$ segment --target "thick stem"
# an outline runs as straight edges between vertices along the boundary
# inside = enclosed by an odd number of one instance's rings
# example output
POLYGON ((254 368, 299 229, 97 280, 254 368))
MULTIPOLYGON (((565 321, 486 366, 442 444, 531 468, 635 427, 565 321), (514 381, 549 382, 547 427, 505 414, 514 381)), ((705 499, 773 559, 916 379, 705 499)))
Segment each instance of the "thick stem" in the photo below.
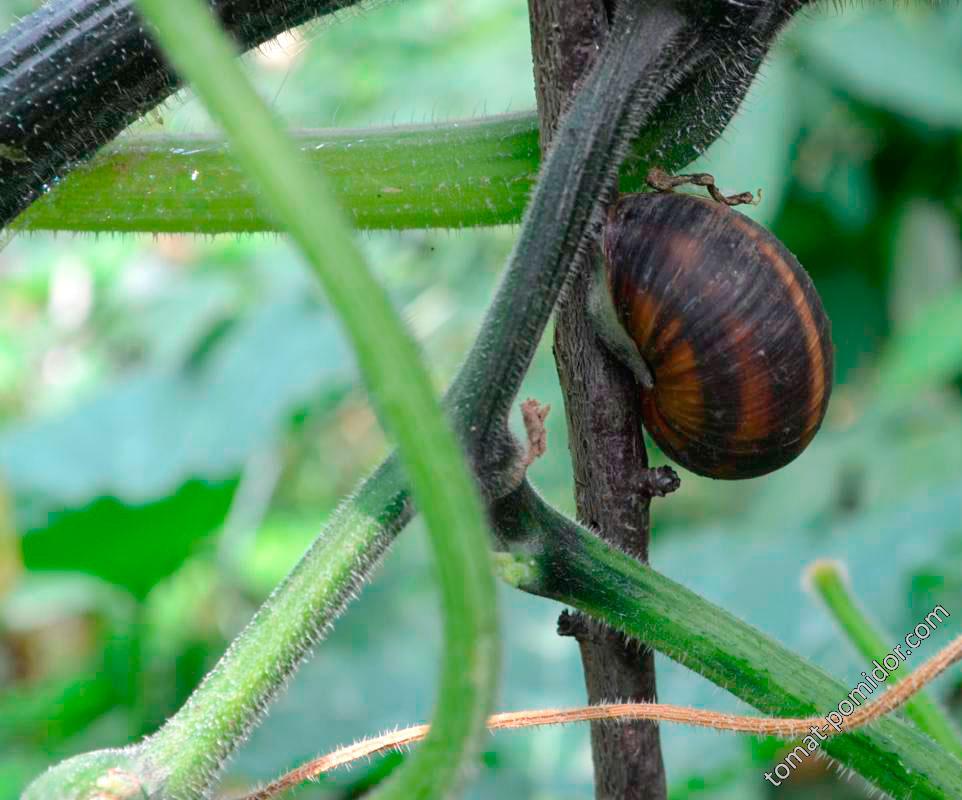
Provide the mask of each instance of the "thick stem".
MULTIPOLYGON (((135 120, 169 97, 181 85, 153 40, 147 35, 133 0, 51 0, 0 36, 0 229, 59 181, 78 163, 83 161, 135 120)), ((359 0, 209 0, 240 48, 248 49, 309 20, 355 4, 359 0)))
MULTIPOLYGON (((306 161, 325 175, 355 228, 370 229, 447 228, 518 223, 537 176, 539 161, 537 117, 531 112, 440 124, 360 129, 302 131, 292 133, 306 161), (457 176, 452 176, 452 164, 458 164, 457 176)), ((277 221, 269 214, 223 140, 210 136, 164 136, 124 137, 104 149, 26 211, 10 226, 18 230, 51 230, 84 232, 217 233, 279 231, 277 221)))
MULTIPOLYGON (((768 716, 805 717, 833 712, 852 690, 749 625, 612 546, 548 506, 526 482, 518 491, 495 504, 491 519, 504 548, 515 555, 516 569, 508 569, 503 556, 501 572, 512 574, 514 584, 528 592, 562 601, 616 628, 706 678, 768 716)), ((820 749, 898 800, 955 800, 962 797, 962 770, 954 757, 934 746, 929 738, 896 717, 887 717, 858 732, 827 738, 820 749)))
MULTIPOLYGON (((554 351, 565 402, 579 516, 605 539, 645 562, 650 533, 648 501, 639 478, 648 466, 638 407, 636 378, 612 356, 599 339, 589 317, 592 268, 578 269, 556 317, 554 351)), ((601 0, 529 0, 536 83, 542 132, 552 131, 570 92, 591 63, 608 27, 608 11, 601 0)), ((632 719, 621 724, 591 723, 591 736, 597 797, 633 800, 663 800, 668 794, 657 723, 632 719)), ((575 636, 580 647, 589 704, 608 701, 651 702, 656 700, 654 656, 648 647, 639 647, 618 631, 566 613, 559 622, 559 634, 575 636)), ((599 257, 595 246, 586 262, 599 257)))

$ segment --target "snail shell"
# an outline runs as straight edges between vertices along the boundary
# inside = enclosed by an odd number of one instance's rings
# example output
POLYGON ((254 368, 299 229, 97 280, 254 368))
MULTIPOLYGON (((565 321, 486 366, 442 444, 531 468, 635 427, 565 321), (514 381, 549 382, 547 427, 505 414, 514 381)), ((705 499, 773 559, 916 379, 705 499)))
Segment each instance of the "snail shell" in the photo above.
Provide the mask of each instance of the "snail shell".
POLYGON ((737 479, 762 475, 789 463, 805 449, 822 423, 832 388, 833 356, 829 321, 809 276, 791 253, 768 231, 730 207, 689 194, 648 193, 623 196, 609 211, 603 243, 608 288, 615 316, 651 374, 650 389, 641 388, 642 421, 654 440, 671 459, 696 473, 716 478, 737 479))

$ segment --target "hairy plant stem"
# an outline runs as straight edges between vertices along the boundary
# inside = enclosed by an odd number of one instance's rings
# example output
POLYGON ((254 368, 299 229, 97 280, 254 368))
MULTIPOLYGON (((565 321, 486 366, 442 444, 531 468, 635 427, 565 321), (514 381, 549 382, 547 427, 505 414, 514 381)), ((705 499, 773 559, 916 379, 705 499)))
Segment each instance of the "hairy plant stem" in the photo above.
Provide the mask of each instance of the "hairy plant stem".
MULTIPOLYGON (((207 137, 142 137, 122 140, 85 165, 91 154, 180 86, 144 30, 130 0, 53 0, 0 36, 0 229, 33 203, 33 207, 16 219, 15 229, 88 232, 207 233, 278 231, 275 221, 260 207, 244 174, 224 151, 224 143, 207 137)), ((433 126, 303 134, 304 155, 326 170, 357 228, 455 227, 519 222, 537 169, 537 115, 433 126), (458 181, 451 182, 450 162, 458 164, 458 181)), ((710 144, 729 120, 777 31, 799 3, 786 1, 751 10, 753 16, 718 32, 705 31, 705 42, 719 53, 695 66, 656 109, 625 163, 620 190, 638 190, 650 164, 683 166, 710 144)), ((353 4, 357 0, 263 0, 262 11, 242 11, 241 0, 217 0, 213 4, 242 47, 251 47, 291 26, 353 4)))
MULTIPOLYGON (((157 46, 145 31, 134 0, 51 0, 0 36, 0 230, 45 192, 55 186, 71 169, 117 135, 125 127, 169 97, 181 86, 157 46)), ((242 50, 250 49, 295 26, 356 4, 359 0, 210 0, 210 5, 242 50)))
MULTIPOLYGON (((293 134, 305 160, 327 177, 338 200, 357 229, 451 228, 519 222, 539 169, 538 128, 535 114, 524 113, 434 125, 348 130, 301 131, 293 134)), ((250 181, 223 141, 210 136, 145 136, 121 139, 78 168, 66 180, 32 206, 11 225, 16 230, 51 230, 84 232, 217 233, 247 233, 279 230, 277 223, 258 200, 250 181)))
MULTIPOLYGON (((578 513, 601 537, 646 562, 649 539, 649 498, 643 493, 641 480, 626 480, 626 476, 641 476, 648 466, 634 376, 604 347, 593 329, 588 313, 592 269, 578 269, 555 318, 554 353, 565 403, 578 513)), ((591 65, 607 33, 609 9, 602 0, 528 0, 543 148, 549 144, 550 135, 574 86, 591 65)), ((664 800, 668 793, 657 724, 643 720, 626 720, 620 725, 592 722, 591 735, 596 797, 626 800, 664 800)), ((628 703, 656 701, 655 660, 651 649, 638 646, 616 630, 565 614, 559 622, 559 633, 576 637, 580 649, 589 704, 617 700, 628 703)), ((596 244, 583 259, 590 265, 600 256, 596 244)))
POLYGON ((182 789, 193 788, 198 796, 226 759, 266 711, 274 696, 308 653, 312 644, 326 634, 343 608, 359 592, 365 576, 375 569, 388 545, 414 514, 407 483, 397 459, 389 460, 363 484, 355 496, 336 511, 322 533, 292 571, 274 591, 212 671, 184 705, 157 734, 142 745, 145 775, 160 777, 165 786, 163 797, 179 797, 182 789))
MULTIPOLYGON (((833 711, 851 690, 761 632, 638 561, 549 507, 527 483, 492 508, 492 520, 503 547, 517 560, 514 584, 525 591, 564 602, 650 646, 716 684, 765 714, 788 717, 806 717, 833 711)), ((858 732, 830 738, 821 747, 830 756, 899 800, 947 800, 962 797, 962 769, 952 756, 933 747, 930 739, 899 719, 885 718, 858 732)))
MULTIPOLYGON (((455 228, 520 223, 540 168, 539 121, 534 111, 478 119, 425 125, 291 131, 305 159, 327 177, 340 203, 357 229, 455 228), (456 178, 451 174, 451 163, 458 165, 456 178)), ((249 179, 233 158, 225 141, 215 135, 144 134, 120 138, 80 165, 16 219, 9 230, 90 233, 185 233, 206 234, 280 232, 281 228, 261 204, 249 179)), ((620 192, 640 191, 652 162, 650 134, 635 141, 619 177, 620 192)), ((689 144, 661 157, 660 163, 686 164, 699 149, 689 144)))

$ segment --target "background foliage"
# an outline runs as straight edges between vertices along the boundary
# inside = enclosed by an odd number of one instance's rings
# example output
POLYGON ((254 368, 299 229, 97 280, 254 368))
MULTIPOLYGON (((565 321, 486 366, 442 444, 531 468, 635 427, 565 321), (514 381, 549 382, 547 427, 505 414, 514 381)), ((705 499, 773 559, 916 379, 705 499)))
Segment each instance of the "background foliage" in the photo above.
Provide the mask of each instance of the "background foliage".
MULTIPOLYGON (((0 529, 0 798, 12 798, 45 765, 76 752, 133 740, 172 713, 312 537, 336 502, 386 451, 344 343, 325 306, 304 299, 307 277, 284 242, 274 237, 223 239, 29 236, 0 251, 5 290, 0 300, 0 463, 6 492, 0 529)), ((844 558, 859 596, 895 638, 910 630, 936 601, 962 616, 962 309, 962 69, 962 13, 958 8, 815 11, 793 25, 727 134, 700 162, 730 190, 764 187, 765 201, 750 213, 772 227, 813 274, 833 320, 839 385, 823 432, 802 459, 773 476, 732 486, 686 476, 681 492, 655 506, 656 566, 854 684, 862 665, 801 586, 799 573, 816 556, 844 558)), ((261 89, 295 126, 364 125, 476 116, 533 107, 526 9, 519 0, 407 0, 303 31, 246 59, 261 89)), ((418 532, 401 538, 382 571, 230 767, 239 787, 352 738, 426 717, 430 710, 439 635, 425 541, 418 532)), ((447 382, 470 340, 515 232, 496 230, 365 234, 362 246, 424 347, 439 387, 447 382)), ((505 590, 502 609, 507 631, 503 708, 576 704, 584 698, 577 648, 554 634, 557 605, 505 590)), ((585 797, 591 776, 587 728, 501 735, 489 741, 476 797, 585 797)), ((782 745, 676 728, 663 729, 673 798, 765 798, 760 773, 782 745)), ((527 381, 527 393, 554 405, 549 454, 532 469, 533 480, 560 507, 572 509, 563 415, 549 350, 545 346, 527 381)), ((669 702, 735 708, 723 692, 664 660, 659 662, 661 697, 669 702)), ((815 764, 783 796, 859 798, 862 791, 815 764)), ((304 797, 355 797, 398 759, 389 758, 304 791, 304 797)), ((208 125, 196 104, 182 97, 137 130, 197 131, 208 125)), ((33 7, 22 0, 0 0, 0 25, 33 7)), ((949 679, 937 691, 950 700, 960 689, 949 679)), ((952 633, 948 628, 926 647, 929 655, 952 633)))

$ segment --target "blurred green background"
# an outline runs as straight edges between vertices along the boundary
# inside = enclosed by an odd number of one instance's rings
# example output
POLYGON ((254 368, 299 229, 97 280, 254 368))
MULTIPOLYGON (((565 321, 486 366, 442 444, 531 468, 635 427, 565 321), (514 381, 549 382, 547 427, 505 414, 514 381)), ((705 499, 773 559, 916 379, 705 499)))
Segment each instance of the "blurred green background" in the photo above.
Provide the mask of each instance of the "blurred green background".
MULTIPOLYGON (((337 326, 323 303, 308 298, 311 278, 280 237, 223 238, 23 236, 0 252, 0 468, 5 489, 0 509, 0 800, 11 798, 44 767, 73 753, 134 741, 172 713, 311 540, 337 502, 388 451, 337 326)), ((858 595, 896 641, 939 601, 955 616, 926 646, 920 662, 960 628, 962 601, 962 11, 957 7, 813 10, 792 26, 725 136, 699 161, 728 191, 764 188, 764 202, 749 213, 772 227, 812 273, 833 321, 838 383, 825 428, 805 455, 774 476, 733 485, 685 476, 682 490, 655 506, 653 564, 854 685, 863 664, 800 585, 802 569, 818 556, 844 559, 858 595)), ((407 0, 375 5, 283 38, 245 59, 264 94, 296 127, 357 126, 473 117, 534 107, 524 0, 407 0)), ((416 523, 231 765, 225 789, 239 790, 343 742, 429 717, 440 640, 430 558, 416 523)), ((421 342, 440 391, 471 341, 517 229, 365 234, 367 256, 421 342)), ((504 590, 500 607, 506 636, 501 709, 581 704, 584 693, 576 646, 554 634, 558 605, 504 590)), ((472 798, 561 798, 590 797, 588 728, 571 727, 491 737, 472 798)), ((760 778, 783 744, 664 726, 664 744, 672 797, 762 799, 777 791, 760 778)), ((531 470, 535 482, 560 508, 572 509, 564 417, 548 340, 528 378, 524 394, 552 404, 549 454, 531 470)), ((725 691, 660 658, 660 697, 668 702, 736 710, 725 691)), ((783 798, 863 798, 863 788, 815 761, 778 791, 783 798)), ((331 777, 298 797, 355 798, 396 763, 398 755, 331 777)), ((199 131, 209 126, 197 104, 183 94, 136 130, 199 131)), ((2 26, 35 7, 29 0, 0 0, 2 26)), ((935 687, 957 713, 962 706, 957 673, 935 687)))

